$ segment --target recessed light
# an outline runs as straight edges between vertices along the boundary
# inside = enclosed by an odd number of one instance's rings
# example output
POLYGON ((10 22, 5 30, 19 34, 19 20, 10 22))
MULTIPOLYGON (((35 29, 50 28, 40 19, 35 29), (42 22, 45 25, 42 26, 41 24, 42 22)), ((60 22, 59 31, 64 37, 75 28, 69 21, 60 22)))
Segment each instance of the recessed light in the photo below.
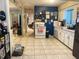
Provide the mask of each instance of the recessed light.
POLYGON ((57 0, 48 0, 48 2, 53 3, 57 0))

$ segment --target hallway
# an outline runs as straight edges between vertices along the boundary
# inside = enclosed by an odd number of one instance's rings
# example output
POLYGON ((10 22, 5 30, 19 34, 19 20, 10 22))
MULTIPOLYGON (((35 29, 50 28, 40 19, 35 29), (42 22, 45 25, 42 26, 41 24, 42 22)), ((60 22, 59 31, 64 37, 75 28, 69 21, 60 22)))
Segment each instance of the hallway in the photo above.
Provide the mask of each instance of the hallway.
POLYGON ((19 43, 24 46, 24 52, 22 56, 18 57, 12 57, 12 59, 75 59, 72 55, 72 51, 70 50, 56 39, 52 37, 48 39, 36 39, 33 37, 31 37, 27 35, 26 35, 23 37, 24 36, 20 37, 15 36, 14 39, 14 43, 16 43, 14 44, 19 43), (17 39, 17 40, 16 41, 16 39, 17 39))

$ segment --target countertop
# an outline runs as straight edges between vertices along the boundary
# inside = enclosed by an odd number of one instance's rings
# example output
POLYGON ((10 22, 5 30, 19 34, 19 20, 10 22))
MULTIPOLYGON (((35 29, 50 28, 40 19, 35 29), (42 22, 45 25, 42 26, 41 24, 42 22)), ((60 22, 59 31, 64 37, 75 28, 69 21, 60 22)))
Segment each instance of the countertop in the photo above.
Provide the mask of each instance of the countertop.
POLYGON ((61 29, 71 32, 73 32, 74 34, 75 30, 68 29, 67 27, 66 27, 61 27, 61 29))
POLYGON ((59 31, 62 29, 66 31, 68 31, 74 33, 75 31, 76 30, 69 29, 66 27, 55 27, 53 28, 57 28, 58 32, 59 31))

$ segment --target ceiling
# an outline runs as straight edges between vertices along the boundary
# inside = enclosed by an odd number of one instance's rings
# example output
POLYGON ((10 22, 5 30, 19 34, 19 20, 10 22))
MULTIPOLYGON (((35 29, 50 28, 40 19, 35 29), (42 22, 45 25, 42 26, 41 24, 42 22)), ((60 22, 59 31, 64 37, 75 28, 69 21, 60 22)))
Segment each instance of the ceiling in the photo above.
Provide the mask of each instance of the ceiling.
POLYGON ((10 6, 9 5, 10 10, 12 8, 17 8, 16 5, 11 2, 9 2, 10 6))
POLYGON ((34 8, 35 5, 42 6, 57 6, 61 5, 61 4, 66 2, 66 0, 15 0, 15 3, 19 5, 20 6, 27 8, 34 8))

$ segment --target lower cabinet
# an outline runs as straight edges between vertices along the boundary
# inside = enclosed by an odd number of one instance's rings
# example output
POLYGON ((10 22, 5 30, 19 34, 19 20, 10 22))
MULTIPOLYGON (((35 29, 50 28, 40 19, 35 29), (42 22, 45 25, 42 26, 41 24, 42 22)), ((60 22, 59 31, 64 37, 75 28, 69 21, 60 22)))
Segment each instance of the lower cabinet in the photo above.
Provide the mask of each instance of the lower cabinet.
POLYGON ((67 30, 69 29, 64 29, 58 30, 56 27, 54 30, 54 36, 57 38, 63 43, 70 48, 73 49, 74 39, 74 32, 67 30))
POLYGON ((69 31, 65 30, 62 30, 58 32, 58 39, 67 46, 72 49, 73 49, 74 39, 74 32, 69 31))
POLYGON ((60 30, 58 34, 58 38, 61 42, 62 40, 62 32, 60 30))
POLYGON ((57 36, 57 32, 55 28, 54 30, 54 36, 57 38, 56 34, 57 36))
POLYGON ((58 31, 58 39, 62 42, 64 42, 64 35, 63 30, 59 30, 61 31, 58 31))
POLYGON ((68 46, 69 46, 69 38, 70 40, 69 36, 69 32, 65 31, 64 30, 65 35, 64 40, 64 44, 68 46))
POLYGON ((61 42, 61 29, 58 33, 58 38, 61 42))
POLYGON ((69 45, 70 48, 73 49, 74 39, 74 34, 72 33, 70 33, 69 45))
POLYGON ((64 39, 65 35, 63 29, 61 32, 61 42, 64 42, 64 39))
POLYGON ((65 32, 64 36, 65 34, 64 42, 62 42, 70 48, 73 49, 74 39, 74 32, 65 31, 64 34, 65 32))
POLYGON ((56 27, 54 30, 54 35, 57 39, 58 37, 58 31, 56 27))

